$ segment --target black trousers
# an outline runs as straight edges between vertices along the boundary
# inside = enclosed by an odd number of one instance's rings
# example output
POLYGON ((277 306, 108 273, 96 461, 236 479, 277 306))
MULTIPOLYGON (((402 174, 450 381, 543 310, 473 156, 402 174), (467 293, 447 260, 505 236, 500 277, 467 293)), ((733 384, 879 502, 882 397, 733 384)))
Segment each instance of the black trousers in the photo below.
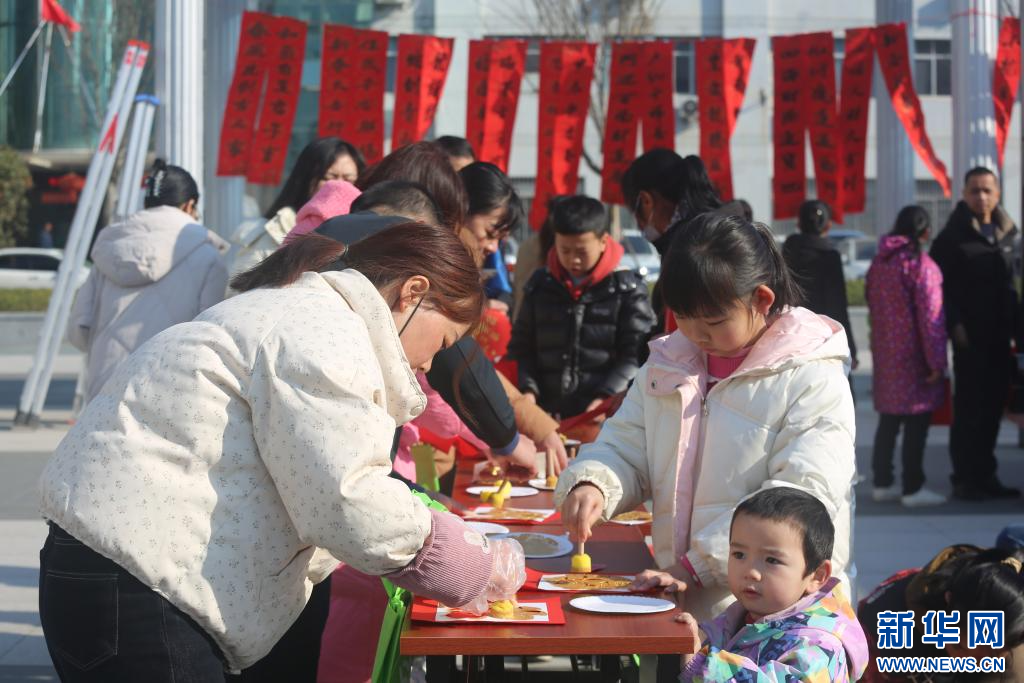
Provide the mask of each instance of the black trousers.
POLYGON ((167 600, 136 579, 119 565, 97 553, 52 523, 40 557, 39 611, 47 647, 59 678, 64 683, 224 683, 225 667, 220 649, 201 627, 167 600))
POLYGON ((954 369, 953 420, 950 432, 950 451, 953 470, 952 479, 954 484, 983 486, 995 475, 997 466, 994 452, 1012 376, 1011 359, 1006 348, 985 350, 971 349, 954 351, 953 361, 954 369))
POLYGON ((902 424, 903 430, 902 455, 902 491, 905 496, 919 491, 924 482, 923 460, 926 441, 932 414, 928 413, 913 415, 879 414, 879 421, 875 436, 872 462, 874 487, 887 488, 894 483, 893 466, 895 443, 902 424))

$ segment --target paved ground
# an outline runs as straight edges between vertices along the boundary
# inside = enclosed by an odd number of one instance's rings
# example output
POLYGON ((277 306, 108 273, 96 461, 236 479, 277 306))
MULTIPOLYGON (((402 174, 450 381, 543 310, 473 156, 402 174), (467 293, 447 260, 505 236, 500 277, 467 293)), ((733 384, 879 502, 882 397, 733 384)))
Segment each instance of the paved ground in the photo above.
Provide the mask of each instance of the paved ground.
MULTIPOLYGON (((0 539, 0 670, 0 683, 56 680, 48 659, 38 619, 37 592, 38 551, 45 536, 45 527, 36 514, 35 483, 48 456, 66 430, 74 388, 75 356, 63 356, 50 391, 42 427, 34 431, 15 430, 10 427, 23 376, 31 361, 22 348, 6 354, 0 347, 0 539)), ((870 588, 895 570, 924 563, 941 547, 959 541, 991 546, 999 529, 1012 521, 1024 522, 1024 504, 1020 501, 977 504, 953 502, 939 508, 911 511, 896 504, 878 504, 871 501, 869 481, 859 484, 855 532, 855 556, 859 571, 857 583, 861 592, 870 588)), ((870 354, 862 353, 862 366, 855 375, 858 426, 857 455, 861 474, 870 476, 870 446, 877 421, 870 402, 870 354)), ((926 458, 928 486, 949 494, 948 428, 932 428, 926 458)), ((1017 448, 1017 429, 1004 423, 998 451, 1000 474, 1006 483, 1024 487, 1024 450, 1017 448)), ((853 323, 860 347, 868 349, 863 312, 853 312, 853 323)))

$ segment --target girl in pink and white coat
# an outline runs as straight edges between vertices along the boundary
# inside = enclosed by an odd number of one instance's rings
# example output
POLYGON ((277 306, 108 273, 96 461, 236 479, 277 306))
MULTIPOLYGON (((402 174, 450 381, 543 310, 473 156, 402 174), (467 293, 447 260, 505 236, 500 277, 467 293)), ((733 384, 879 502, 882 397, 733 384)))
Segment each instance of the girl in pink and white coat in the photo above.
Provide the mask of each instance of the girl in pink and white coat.
POLYGON ((606 422, 596 442, 587 446, 560 477, 555 496, 571 538, 586 541, 594 525, 649 500, 653 502, 652 536, 657 570, 638 575, 636 588, 685 592, 685 608, 701 621, 718 614, 733 601, 727 582, 730 524, 736 504, 760 490, 781 486, 797 487, 819 498, 835 521, 834 575, 845 581, 850 552, 852 482, 855 474, 853 403, 847 379, 850 357, 845 331, 836 321, 795 306, 799 294, 769 228, 735 216, 702 214, 677 234, 662 266, 663 296, 680 329, 650 343, 651 353, 617 413, 606 422))

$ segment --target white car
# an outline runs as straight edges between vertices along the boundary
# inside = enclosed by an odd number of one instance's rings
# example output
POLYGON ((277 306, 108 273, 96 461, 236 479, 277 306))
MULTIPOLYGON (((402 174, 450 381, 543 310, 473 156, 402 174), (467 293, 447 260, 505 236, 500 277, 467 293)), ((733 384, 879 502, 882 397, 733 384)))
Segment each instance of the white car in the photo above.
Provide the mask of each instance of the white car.
MULTIPOLYGON (((52 289, 56 281, 57 271, 63 259, 63 250, 20 247, 0 249, 0 289, 52 289)), ((76 289, 82 285, 88 276, 88 268, 82 268, 76 285, 76 289)))
POLYGON ((851 238, 839 241, 836 246, 840 253, 843 265, 844 278, 848 281, 864 279, 873 259, 877 253, 878 243, 874 238, 851 238))
POLYGON ((645 283, 649 285, 656 282, 660 276, 661 258, 654 246, 638 230, 623 230, 620 242, 625 250, 622 262, 644 279, 645 283))

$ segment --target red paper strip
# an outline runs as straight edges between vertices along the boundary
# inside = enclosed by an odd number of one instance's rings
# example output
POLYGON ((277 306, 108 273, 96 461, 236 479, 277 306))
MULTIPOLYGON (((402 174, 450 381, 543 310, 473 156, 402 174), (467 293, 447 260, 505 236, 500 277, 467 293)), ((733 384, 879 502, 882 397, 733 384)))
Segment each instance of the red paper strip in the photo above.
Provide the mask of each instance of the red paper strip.
POLYGON ((301 77, 305 51, 306 24, 299 20, 283 17, 274 18, 271 28, 273 36, 268 57, 271 65, 267 73, 269 78, 246 173, 247 180, 252 183, 274 185, 280 182, 287 154, 301 86, 301 77))
POLYGON ((865 204, 865 173, 864 168, 866 152, 868 113, 871 90, 874 54, 873 41, 874 32, 872 28, 847 29, 845 36, 845 50, 841 86, 840 124, 842 133, 842 152, 841 157, 843 210, 854 213, 864 212, 865 204))
POLYGON ((773 127, 774 165, 773 179, 774 215, 777 220, 796 216, 800 205, 804 201, 806 190, 804 147, 804 115, 801 96, 803 71, 806 54, 803 44, 803 36, 779 36, 772 39, 774 70, 774 104, 773 127))
POLYGON ((636 155, 637 124, 643 122, 643 147, 645 151, 660 147, 674 149, 675 122, 672 99, 673 87, 673 56, 671 43, 667 41, 622 41, 613 45, 608 105, 603 146, 602 201, 622 203, 621 178, 636 155))
POLYGON ((235 69, 228 95, 222 122, 217 171, 217 176, 246 176, 254 130, 266 73, 270 70, 275 16, 257 12, 244 12, 242 22, 235 69))
POLYGON ((999 39, 999 44, 994 69, 992 85, 996 126, 996 138, 1000 167, 1003 166, 1004 154, 1013 108, 1020 81, 1021 61, 1020 26, 1019 18, 1008 16, 1002 22, 999 39))
POLYGON ((698 79, 697 84, 701 139, 700 154, 707 167, 710 178, 716 187, 721 198, 728 201, 733 198, 731 163, 731 154, 729 144, 745 94, 755 41, 751 39, 727 39, 713 38, 699 41, 697 45, 696 58, 698 79))
POLYGON ((478 159, 492 163, 507 173, 513 130, 525 66, 527 43, 520 40, 472 40, 470 44, 467 101, 467 138, 475 151, 478 159))
POLYGON ((935 153, 925 128, 925 121, 921 105, 913 85, 911 74, 905 23, 879 25, 875 29, 875 43, 880 65, 895 112, 902 123, 916 152, 941 186, 945 197, 951 197, 951 183, 945 166, 935 153))
POLYGON ((443 89, 452 54, 454 39, 421 35, 400 35, 398 41, 398 55, 393 122, 392 143, 393 150, 423 139, 433 121, 443 89))
POLYGON ((384 97, 385 93, 388 38, 387 32, 356 29, 342 25, 325 25, 321 71, 321 88, 319 110, 319 135, 340 137, 358 148, 370 164, 375 163, 383 157, 384 124, 384 97))
POLYGON ((528 222, 537 231, 547 214, 547 205, 551 197, 560 194, 575 194, 578 183, 578 173, 595 59, 596 45, 582 42, 548 42, 542 44, 540 59, 540 91, 538 107, 538 153, 535 191, 528 222))
POLYGON ((841 136, 837 121, 834 56, 834 41, 831 31, 802 35, 806 52, 802 93, 806 99, 804 107, 814 163, 817 196, 828 204, 832 211, 832 221, 843 223, 843 209, 840 159, 841 147, 841 136))

